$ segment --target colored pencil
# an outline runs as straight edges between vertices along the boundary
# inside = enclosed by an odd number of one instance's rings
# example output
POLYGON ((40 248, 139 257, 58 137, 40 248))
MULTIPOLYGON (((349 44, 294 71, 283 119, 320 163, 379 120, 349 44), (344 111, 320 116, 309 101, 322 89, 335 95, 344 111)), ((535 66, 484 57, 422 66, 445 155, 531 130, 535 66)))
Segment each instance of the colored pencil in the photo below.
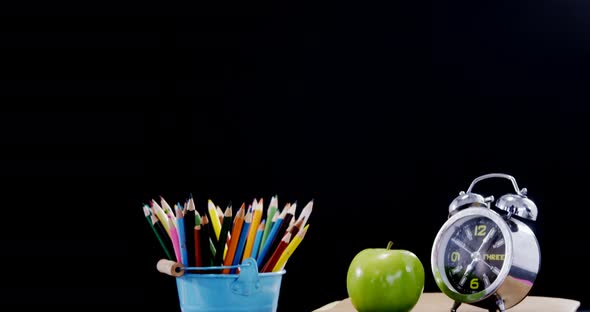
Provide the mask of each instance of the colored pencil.
POLYGON ((195 266, 198 267, 204 266, 203 265, 201 249, 200 245, 201 245, 200 233, 201 229, 201 225, 196 225, 194 228, 194 240, 193 238, 194 244, 194 250, 195 266))
POLYGON ((224 213, 220 207, 218 206, 216 206, 216 210, 219 220, 221 226, 223 223, 224 213))
POLYGON ((275 221, 274 217, 277 211, 278 204, 278 200, 276 196, 272 196, 269 206, 267 210, 266 219, 267 220, 264 231, 257 254, 260 254, 265 243, 267 239, 271 229, 274 221, 275 221))
POLYGON ((286 233, 286 234, 281 240, 276 249, 271 256, 260 272, 271 272, 281 255, 288 245, 291 239, 291 233, 286 233))
POLYGON ((288 260, 294 252, 304 238, 308 230, 309 224, 307 224, 293 239, 289 244, 277 262, 271 272, 277 272, 283 270, 288 260))
MULTIPOLYGON (((280 226, 278 230, 276 235, 271 243, 270 247, 270 251, 276 250, 281 241, 281 238, 286 234, 292 219, 294 219, 294 215, 296 210, 296 202, 295 202, 287 209, 285 209, 286 211, 283 221, 280 226)), ((264 264, 266 259, 263 259, 264 264)), ((267 254, 267 260, 268 258, 268 252, 267 254)))
POLYGON ((180 248, 180 245, 178 231, 176 227, 175 223, 172 218, 171 220, 169 217, 168 221, 170 228, 170 235, 176 259, 174 259, 178 262, 181 262, 182 260, 180 248))
MULTIPOLYGON (((222 251, 225 248, 227 237, 228 232, 230 229, 232 218, 232 211, 231 207, 227 207, 225 213, 224 211, 224 216, 220 234, 220 238, 216 247, 216 250, 222 251)), ((219 266, 223 264, 224 252, 217 252, 214 263, 215 266, 219 266)))
POLYGON ((167 215, 173 220, 175 220, 175 216, 171 206, 168 204, 162 196, 160 196, 160 203, 162 208, 167 215))
POLYGON ((311 214, 313 209, 313 204, 314 200, 312 199, 304 208, 300 214, 297 220, 298 221, 300 220, 304 220, 302 226, 304 226, 306 225, 311 214))
POLYGON ((195 225, 200 225, 201 223, 201 216, 198 211, 198 210, 195 209, 195 225))
POLYGON ((168 236, 171 238, 170 228, 169 221, 169 217, 164 211, 155 201, 156 200, 152 200, 150 203, 152 210, 152 211, 158 218, 166 231, 168 236))
MULTIPOLYGON (((281 216, 283 216, 283 220, 281 221, 277 230, 273 238, 269 237, 267 243, 265 244, 269 247, 265 247, 266 253, 262 259, 257 259, 263 263, 267 262, 271 252, 274 250, 276 250, 281 241, 281 239, 286 233, 290 223, 293 218, 297 205, 297 201, 291 205, 289 207, 285 206, 281 215, 277 221, 278 224, 281 219, 281 216)), ((274 231, 274 225, 273 228, 274 231)))
MULTIPOLYGON (((253 208, 253 216, 252 223, 250 227, 243 256, 242 261, 246 259, 251 257, 254 243, 263 212, 263 208, 262 199, 258 202, 254 201, 253 208)), ((254 254, 254 258, 256 257, 254 254)), ((256 254, 257 252, 253 253, 256 254)))
MULTIPOLYGON (((236 249, 236 250, 232 264, 233 265, 238 265, 243 254, 243 252, 248 234, 252 220, 252 213, 250 210, 246 215, 244 219, 244 221, 236 249)), ((232 274, 236 273, 237 269, 233 268, 231 271, 232 274)))
POLYGON ((261 220, 263 221, 261 222, 256 233, 256 235, 252 251, 251 257, 255 259, 257 258, 258 251, 262 240, 262 236, 265 228, 265 220, 261 220))
POLYGON ((211 235, 209 235, 209 247, 211 255, 211 265, 214 265, 214 259, 216 255, 216 249, 215 244, 211 238, 211 235))
POLYGON ((216 240, 219 239, 219 236, 221 228, 221 224, 219 221, 219 217, 217 212, 217 208, 211 200, 208 201, 208 206, 209 220, 213 228, 215 235, 216 240))
MULTIPOLYGON (((228 247, 230 243, 231 239, 231 228, 233 224, 233 216, 232 218, 232 223, 230 223, 228 232, 227 233, 227 237, 226 242, 224 246, 224 251, 223 258, 225 259, 227 253, 228 247)), ((228 207, 231 211, 232 209, 232 205, 231 200, 228 205, 228 207)), ((222 224, 223 226, 223 223, 222 224)))
POLYGON ((287 229, 287 232, 291 233, 292 237, 295 237, 301 229, 304 221, 303 219, 296 221, 294 224, 287 229))
POLYGON ((188 261, 188 250, 186 244, 187 243, 186 236, 183 212, 182 211, 182 207, 179 202, 175 206, 176 218, 178 230, 179 242, 181 254, 181 263, 186 266, 189 266, 188 261))
POLYGON ((143 208, 145 217, 153 231, 166 255, 167 258, 170 259, 172 258, 165 245, 160 235, 156 229, 157 228, 153 225, 157 222, 157 218, 150 213, 150 208, 146 205, 144 205, 143 208))
MULTIPOLYGON (((240 208, 237 213, 233 223, 232 234, 231 232, 233 238, 229 244, 228 251, 225 257, 223 266, 228 266, 232 265, 234 257, 238 243, 244 220, 244 213, 245 215, 244 207, 244 203, 240 208)), ((227 274, 231 271, 228 269, 224 269, 222 273, 227 274)))
POLYGON ((203 266, 210 266, 212 257, 211 256, 211 252, 210 248, 208 248, 210 240, 209 235, 209 223, 208 219, 205 214, 202 218, 200 234, 200 246, 203 266))
POLYGON ((280 213, 275 221, 262 250, 259 254, 257 258, 257 264, 260 269, 265 262, 268 253, 271 252, 271 247, 278 233, 282 223, 285 217, 290 206, 288 202, 285 207, 281 213, 280 213))
POLYGON ((193 266, 195 263, 195 254, 194 249, 195 245, 193 232, 196 225, 195 222, 195 209, 192 194, 189 194, 189 198, 185 205, 185 212, 183 212, 184 216, 184 225, 186 237, 186 246, 188 258, 187 259, 187 266, 193 266))
POLYGON ((280 242, 278 238, 279 238, 283 237, 286 233, 289 226, 293 226, 295 224, 290 222, 294 219, 294 217, 296 210, 297 202, 294 202, 287 211, 287 212, 275 238, 275 242, 271 249, 275 249, 279 242, 280 242))
MULTIPOLYGON (((172 248, 172 242, 170 237, 164 228, 159 220, 156 216, 152 214, 151 216, 151 220, 153 224, 160 236, 166 247, 166 249, 170 255, 171 255, 173 251, 172 248)), ((172 260, 174 258, 170 257, 168 259, 172 260)))

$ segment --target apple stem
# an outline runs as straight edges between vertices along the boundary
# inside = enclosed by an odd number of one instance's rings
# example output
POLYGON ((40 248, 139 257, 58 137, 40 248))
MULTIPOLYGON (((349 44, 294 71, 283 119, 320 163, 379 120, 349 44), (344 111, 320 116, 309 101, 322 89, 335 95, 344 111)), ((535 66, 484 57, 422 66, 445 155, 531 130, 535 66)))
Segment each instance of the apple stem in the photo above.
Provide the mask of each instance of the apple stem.
POLYGON ((393 245, 393 242, 391 241, 389 241, 386 248, 388 250, 390 250, 393 245))

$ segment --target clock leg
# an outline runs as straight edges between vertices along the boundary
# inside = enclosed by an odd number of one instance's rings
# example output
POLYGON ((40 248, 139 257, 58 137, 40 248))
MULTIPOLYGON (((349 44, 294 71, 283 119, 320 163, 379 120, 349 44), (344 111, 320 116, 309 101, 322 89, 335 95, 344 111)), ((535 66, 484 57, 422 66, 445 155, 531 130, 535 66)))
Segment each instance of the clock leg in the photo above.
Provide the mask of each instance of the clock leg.
POLYGON ((461 302, 457 301, 455 301, 450 311, 452 312, 456 312, 459 307, 461 304, 461 302))
MULTIPOLYGON (((503 299, 498 295, 496 295, 497 301, 496 299, 496 303, 497 309, 501 312, 505 312, 505 307, 503 299)), ((496 309, 493 310, 496 311, 496 309)))

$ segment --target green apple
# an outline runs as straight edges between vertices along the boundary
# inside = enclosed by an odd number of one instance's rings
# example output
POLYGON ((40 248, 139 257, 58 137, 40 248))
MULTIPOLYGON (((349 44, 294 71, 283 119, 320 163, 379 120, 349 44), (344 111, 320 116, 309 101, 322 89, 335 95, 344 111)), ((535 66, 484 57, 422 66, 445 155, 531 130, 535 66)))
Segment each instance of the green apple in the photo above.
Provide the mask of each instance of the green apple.
POLYGON ((354 258, 349 267, 347 277, 347 291, 353 305, 359 312, 378 312, 382 311, 395 312, 408 312, 415 306, 423 291, 425 278, 424 268, 421 262, 415 254, 406 250, 391 250, 392 242, 389 242, 387 248, 371 248, 360 251, 354 258))

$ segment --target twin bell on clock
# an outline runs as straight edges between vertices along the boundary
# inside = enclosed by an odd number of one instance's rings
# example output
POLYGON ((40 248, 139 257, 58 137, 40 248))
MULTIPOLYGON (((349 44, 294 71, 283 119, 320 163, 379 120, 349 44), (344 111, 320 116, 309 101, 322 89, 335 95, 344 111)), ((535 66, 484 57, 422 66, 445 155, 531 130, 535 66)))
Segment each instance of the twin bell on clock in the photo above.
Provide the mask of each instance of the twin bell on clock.
POLYGON ((439 289, 454 301, 451 311, 457 311, 462 302, 493 311, 504 311, 520 303, 530 292, 540 267, 540 250, 538 242, 531 226, 537 218, 538 211, 535 203, 528 198, 526 188, 519 189, 516 181, 510 174, 492 173, 475 178, 466 192, 460 192, 450 205, 448 218, 439 231, 433 245, 431 257, 432 272, 439 289), (500 178, 510 180, 516 193, 505 194, 495 200, 493 196, 485 196, 471 191, 477 182, 492 178, 500 178))

